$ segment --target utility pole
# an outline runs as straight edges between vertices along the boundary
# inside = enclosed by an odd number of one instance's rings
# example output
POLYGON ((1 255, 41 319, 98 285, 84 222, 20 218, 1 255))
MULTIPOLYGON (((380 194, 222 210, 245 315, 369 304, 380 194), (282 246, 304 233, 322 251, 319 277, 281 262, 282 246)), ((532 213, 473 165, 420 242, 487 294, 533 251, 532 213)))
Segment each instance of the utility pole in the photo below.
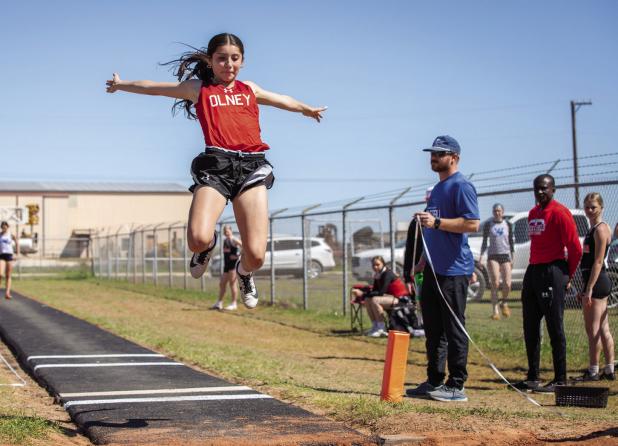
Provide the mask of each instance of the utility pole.
POLYGON ((575 208, 580 208, 579 191, 578 161, 577 152, 576 125, 576 113, 582 105, 592 105, 592 101, 570 101, 571 114, 572 134, 573 156, 573 164, 575 189, 575 208))

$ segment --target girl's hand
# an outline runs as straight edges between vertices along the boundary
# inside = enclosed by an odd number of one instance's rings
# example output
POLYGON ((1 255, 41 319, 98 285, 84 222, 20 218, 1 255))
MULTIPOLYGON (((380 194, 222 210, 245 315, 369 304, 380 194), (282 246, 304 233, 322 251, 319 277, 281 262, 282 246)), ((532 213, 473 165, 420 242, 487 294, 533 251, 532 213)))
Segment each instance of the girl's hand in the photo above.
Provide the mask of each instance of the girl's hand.
POLYGON ((118 84, 120 83, 120 79, 118 74, 113 72, 113 76, 111 80, 107 80, 106 83, 107 87, 106 91, 109 93, 113 93, 118 90, 118 84))
POLYGON ((582 304, 586 306, 587 307, 591 307, 592 305, 592 298, 591 293, 592 295, 592 290, 585 290, 582 294, 582 304))
POLYGON ((324 107, 312 108, 307 109, 309 110, 304 110, 302 113, 303 115, 314 119, 319 123, 322 118, 323 120, 322 112, 324 112, 329 107, 325 106, 324 107))

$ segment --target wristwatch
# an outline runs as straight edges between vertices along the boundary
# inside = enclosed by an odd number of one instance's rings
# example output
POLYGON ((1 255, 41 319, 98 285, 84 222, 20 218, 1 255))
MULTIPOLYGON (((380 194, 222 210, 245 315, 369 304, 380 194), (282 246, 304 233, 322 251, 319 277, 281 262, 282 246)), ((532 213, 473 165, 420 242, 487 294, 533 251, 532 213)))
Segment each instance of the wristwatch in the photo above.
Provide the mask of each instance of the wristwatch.
POLYGON ((441 223, 441 219, 438 217, 436 217, 434 221, 434 223, 433 228, 437 230, 438 229, 439 229, 441 223))

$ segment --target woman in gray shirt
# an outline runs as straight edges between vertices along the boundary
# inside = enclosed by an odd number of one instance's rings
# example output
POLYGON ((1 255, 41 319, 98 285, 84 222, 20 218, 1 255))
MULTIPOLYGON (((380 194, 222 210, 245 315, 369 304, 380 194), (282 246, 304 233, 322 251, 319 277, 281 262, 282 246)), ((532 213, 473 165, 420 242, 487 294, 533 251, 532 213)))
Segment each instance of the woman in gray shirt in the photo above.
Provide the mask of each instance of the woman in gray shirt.
POLYGON ((493 312, 491 318, 498 321, 501 318, 500 313, 500 309, 503 316, 508 318, 510 315, 510 310, 507 303, 507 299, 511 288, 511 275, 514 247, 512 226, 508 221, 503 218, 504 214, 504 209, 501 204, 497 203, 493 205, 493 219, 486 222, 483 227, 483 239, 481 249, 481 263, 483 260, 483 255, 487 250, 487 267, 490 279, 491 293, 493 312), (500 278, 502 282, 502 298, 500 302, 498 300, 498 289, 500 285, 500 278))

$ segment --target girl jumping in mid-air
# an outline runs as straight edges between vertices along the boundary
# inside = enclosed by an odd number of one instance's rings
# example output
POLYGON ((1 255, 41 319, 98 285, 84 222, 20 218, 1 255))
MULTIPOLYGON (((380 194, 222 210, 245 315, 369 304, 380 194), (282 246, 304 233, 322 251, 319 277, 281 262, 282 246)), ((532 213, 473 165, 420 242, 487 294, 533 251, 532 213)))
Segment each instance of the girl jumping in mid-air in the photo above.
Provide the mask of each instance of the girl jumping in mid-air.
POLYGON ((244 60, 244 45, 234 34, 224 33, 213 37, 206 48, 187 53, 170 64, 175 64, 179 82, 123 81, 115 72, 112 79, 107 81, 107 92, 124 91, 134 93, 172 97, 178 99, 173 107, 184 108, 188 117, 199 120, 204 134, 206 149, 192 161, 191 172, 195 183, 190 189, 193 193, 188 226, 188 245, 193 254, 190 263, 192 277, 197 278, 204 274, 217 240, 215 226, 228 201, 232 201, 235 217, 243 245, 243 252, 236 264, 240 288, 245 306, 253 309, 258 303, 258 294, 251 274, 262 266, 266 249, 268 220, 267 189, 271 188, 274 180, 272 165, 266 160, 264 152, 270 148, 261 140, 260 133, 258 104, 267 105, 302 114, 319 122, 326 107, 311 107, 291 97, 267 91, 252 82, 236 80, 244 60))

